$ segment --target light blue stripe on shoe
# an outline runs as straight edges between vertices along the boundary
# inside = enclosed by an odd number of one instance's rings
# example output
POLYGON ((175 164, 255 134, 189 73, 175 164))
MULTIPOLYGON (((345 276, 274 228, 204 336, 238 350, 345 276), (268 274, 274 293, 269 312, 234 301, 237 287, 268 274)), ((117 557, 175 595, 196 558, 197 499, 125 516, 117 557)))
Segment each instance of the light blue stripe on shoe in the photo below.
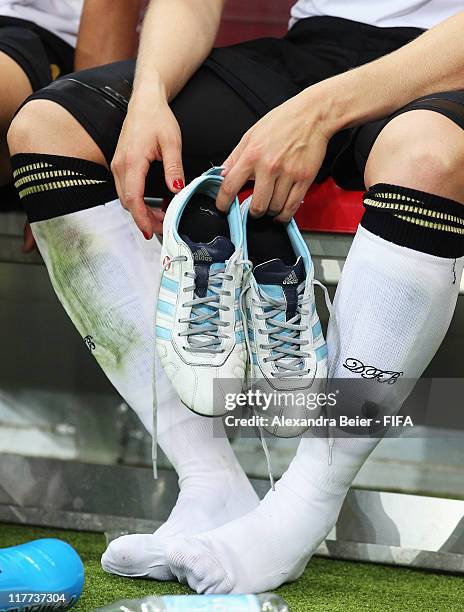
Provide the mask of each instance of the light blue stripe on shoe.
POLYGON ((319 321, 313 326, 312 330, 313 338, 318 338, 322 333, 322 327, 320 321, 319 321))
POLYGON ((160 326, 156 326, 156 337, 163 340, 170 340, 172 335, 171 330, 160 326))
POLYGON ((253 352, 252 355, 252 361, 253 365, 258 365, 258 359, 256 353, 253 352))
POLYGON ((164 275, 161 281, 161 286, 167 290, 177 294, 178 292, 178 282, 175 281, 166 277, 164 275))
POLYGON ((158 311, 165 314, 170 315, 174 315, 175 307, 174 305, 162 300, 158 300, 157 307, 158 311))
POLYGON ((317 361, 320 361, 326 358, 328 354, 327 346, 325 343, 324 345, 317 349, 316 350, 316 357, 317 361))
POLYGON ((242 330, 235 332, 235 337, 236 343, 243 343, 245 340, 245 338, 243 330, 242 330))

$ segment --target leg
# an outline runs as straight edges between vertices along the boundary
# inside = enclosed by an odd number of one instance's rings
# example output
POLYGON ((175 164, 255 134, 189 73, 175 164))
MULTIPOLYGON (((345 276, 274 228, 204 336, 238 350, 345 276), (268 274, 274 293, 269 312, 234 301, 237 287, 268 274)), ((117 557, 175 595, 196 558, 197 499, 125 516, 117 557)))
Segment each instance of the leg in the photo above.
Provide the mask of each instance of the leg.
POLYGON ((2 86, 0 89, 0 185, 4 185, 11 181, 11 164, 10 166, 8 147, 6 141, 6 135, 12 119, 16 111, 23 102, 32 92, 32 87, 25 73, 22 69, 14 60, 4 53, 0 51, 0 72, 2 76, 2 86))
MULTIPOLYGON (((391 412, 399 408, 441 344, 453 315, 464 265, 464 206, 464 183, 461 172, 464 149, 464 131, 436 112, 414 110, 387 123, 372 150, 366 168, 366 182, 371 188, 365 196, 366 212, 347 259, 337 291, 328 335, 329 369, 333 378, 361 379, 360 365, 394 377, 395 384, 381 385, 375 378, 358 383, 353 393, 341 396, 342 407, 358 402, 358 414, 366 401, 386 405, 391 412), (418 164, 418 151, 427 151, 427 159, 418 164), (417 133, 418 141, 410 136, 417 133)), ((329 462, 329 447, 323 439, 305 439, 301 441, 296 458, 276 486, 251 513, 211 532, 190 538, 178 538, 167 544, 168 560, 173 574, 199 592, 259 592, 273 589, 300 576, 308 560, 333 526, 347 491, 360 467, 378 442, 378 438, 362 437, 336 437, 329 462)))
MULTIPOLYGON (((152 426, 155 297, 158 280, 160 248, 156 238, 149 242, 145 241, 130 217, 115 198, 113 183, 107 167, 125 114, 101 99, 98 90, 83 89, 80 98, 72 95, 77 84, 70 84, 70 107, 67 111, 60 104, 67 99, 61 81, 52 86, 45 95, 51 98, 34 100, 27 104, 14 121, 9 134, 9 142, 15 160, 17 185, 29 214, 34 234, 47 266, 55 290, 75 325, 104 371, 119 392, 137 413, 150 432, 152 426), (101 117, 108 140, 95 141, 76 119, 77 114, 84 120, 87 108, 102 108, 106 114, 101 117), (83 108, 75 108, 76 99, 83 103, 83 108), (53 101, 53 91, 60 105, 53 101)), ((258 499, 234 455, 225 434, 218 436, 218 423, 190 412, 181 404, 156 359, 155 368, 158 403, 158 441, 178 473, 181 493, 169 520, 153 536, 130 536, 113 542, 103 557, 102 564, 107 571, 124 575, 168 579, 173 577, 165 563, 164 546, 166 539, 175 535, 197 533, 224 523, 255 507, 258 499)), ((195 116, 195 106, 184 92, 178 102, 179 114, 189 125, 201 123, 195 116)), ((219 130, 211 129, 212 114, 208 113, 202 132, 213 134, 219 130)), ((249 120, 246 109, 236 109, 235 115, 249 120)), ((190 172, 201 155, 197 155, 191 164, 186 158, 186 166, 190 172)), ((98 71, 91 71, 92 85, 98 80, 98 71)), ((102 123, 90 115, 88 126, 102 123)), ((209 86, 204 94, 218 100, 209 86)), ((193 150, 196 143, 189 140, 187 149, 193 150)), ((127 80, 131 74, 121 74, 121 81, 127 80)), ((225 156, 228 152, 219 150, 215 154, 225 156)), ((190 134, 186 125, 184 135, 190 134)), ((241 132, 233 136, 239 140, 241 132)))
MULTIPOLYGON (((11 182, 11 167, 6 139, 7 132, 13 117, 20 106, 31 93, 49 84, 52 79, 48 54, 40 35, 27 27, 4 25, 0 26, 0 72, 2 76, 2 86, 0 92, 0 186, 11 182)), ((7 191, 3 190, 3 196, 7 195, 7 191)))

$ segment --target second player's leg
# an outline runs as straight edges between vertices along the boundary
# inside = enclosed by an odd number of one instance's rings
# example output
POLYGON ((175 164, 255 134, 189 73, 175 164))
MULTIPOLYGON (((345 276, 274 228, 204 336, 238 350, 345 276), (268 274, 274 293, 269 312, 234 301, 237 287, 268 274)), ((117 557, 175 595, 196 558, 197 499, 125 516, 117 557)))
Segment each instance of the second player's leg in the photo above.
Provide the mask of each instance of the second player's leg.
POLYGON ((32 92, 32 88, 28 78, 23 70, 11 57, 0 51, 0 73, 2 76, 2 85, 0 88, 0 185, 5 185, 11 181, 11 165, 9 159, 9 153, 6 138, 9 127, 15 113, 19 107, 32 92))

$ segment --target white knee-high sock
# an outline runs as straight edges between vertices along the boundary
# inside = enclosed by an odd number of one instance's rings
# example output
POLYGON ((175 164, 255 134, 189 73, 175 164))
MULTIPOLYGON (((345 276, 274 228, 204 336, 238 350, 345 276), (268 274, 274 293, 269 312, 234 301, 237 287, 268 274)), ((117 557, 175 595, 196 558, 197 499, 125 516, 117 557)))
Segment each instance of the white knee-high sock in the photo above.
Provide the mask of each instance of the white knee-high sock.
MULTIPOLYGON (((247 515, 213 531, 190 538, 180 537, 167 543, 167 554, 170 567, 174 574, 198 592, 215 593, 227 592, 242 593, 270 590, 301 575, 308 560, 335 523, 348 488, 359 469, 379 440, 368 438, 336 438, 330 464, 327 440, 314 438, 301 441, 296 457, 273 491, 269 492, 257 508, 247 515)), ((342 378, 360 378, 359 368, 352 368, 352 359, 383 371, 402 373, 405 379, 419 377, 435 354, 449 326, 457 298, 464 260, 435 256, 391 243, 360 227, 348 256, 337 291, 328 339, 329 357, 332 376, 342 378)), ((400 394, 393 385, 382 384, 374 379, 360 386, 359 400, 391 402, 398 406, 410 390, 404 386, 400 394)))
POLYGON ((153 336, 155 300, 159 251, 157 240, 145 241, 118 200, 105 205, 30 224, 47 269, 55 292, 87 346, 116 389, 137 414, 149 432, 152 432, 154 355, 153 336))
POLYGON ((154 351, 154 313, 159 274, 160 245, 156 238, 149 242, 144 239, 118 200, 113 202, 55 218, 32 223, 33 233, 48 269, 54 289, 68 314, 112 384, 139 416, 148 431, 152 434, 153 412, 153 382, 155 374, 158 411, 158 443, 178 473, 181 492, 177 503, 169 519, 153 536, 127 536, 112 542, 102 560, 104 569, 117 574, 165 579, 174 578, 166 565, 164 547, 166 538, 183 533, 192 534, 220 525, 250 510, 258 504, 258 498, 234 455, 220 422, 194 414, 182 405, 164 372, 154 351))

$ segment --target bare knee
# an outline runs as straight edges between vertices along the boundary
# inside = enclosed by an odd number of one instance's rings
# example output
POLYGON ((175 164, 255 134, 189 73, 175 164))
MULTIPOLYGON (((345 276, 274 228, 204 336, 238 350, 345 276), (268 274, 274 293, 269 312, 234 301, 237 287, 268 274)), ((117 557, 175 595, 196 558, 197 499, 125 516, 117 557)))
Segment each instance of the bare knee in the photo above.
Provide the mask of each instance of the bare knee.
POLYGON ((47 100, 32 100, 23 107, 12 122, 7 137, 11 156, 18 153, 33 153, 57 155, 80 158, 108 166, 102 152, 86 131, 71 114, 57 103, 47 100))
POLYGON ((464 181, 462 177, 462 169, 464 162, 464 131, 445 116, 435 112, 423 110, 416 110, 400 115, 387 124, 378 137, 369 156, 365 171, 365 183, 367 188, 377 183, 386 183, 399 185, 443 196, 464 203, 464 181))

